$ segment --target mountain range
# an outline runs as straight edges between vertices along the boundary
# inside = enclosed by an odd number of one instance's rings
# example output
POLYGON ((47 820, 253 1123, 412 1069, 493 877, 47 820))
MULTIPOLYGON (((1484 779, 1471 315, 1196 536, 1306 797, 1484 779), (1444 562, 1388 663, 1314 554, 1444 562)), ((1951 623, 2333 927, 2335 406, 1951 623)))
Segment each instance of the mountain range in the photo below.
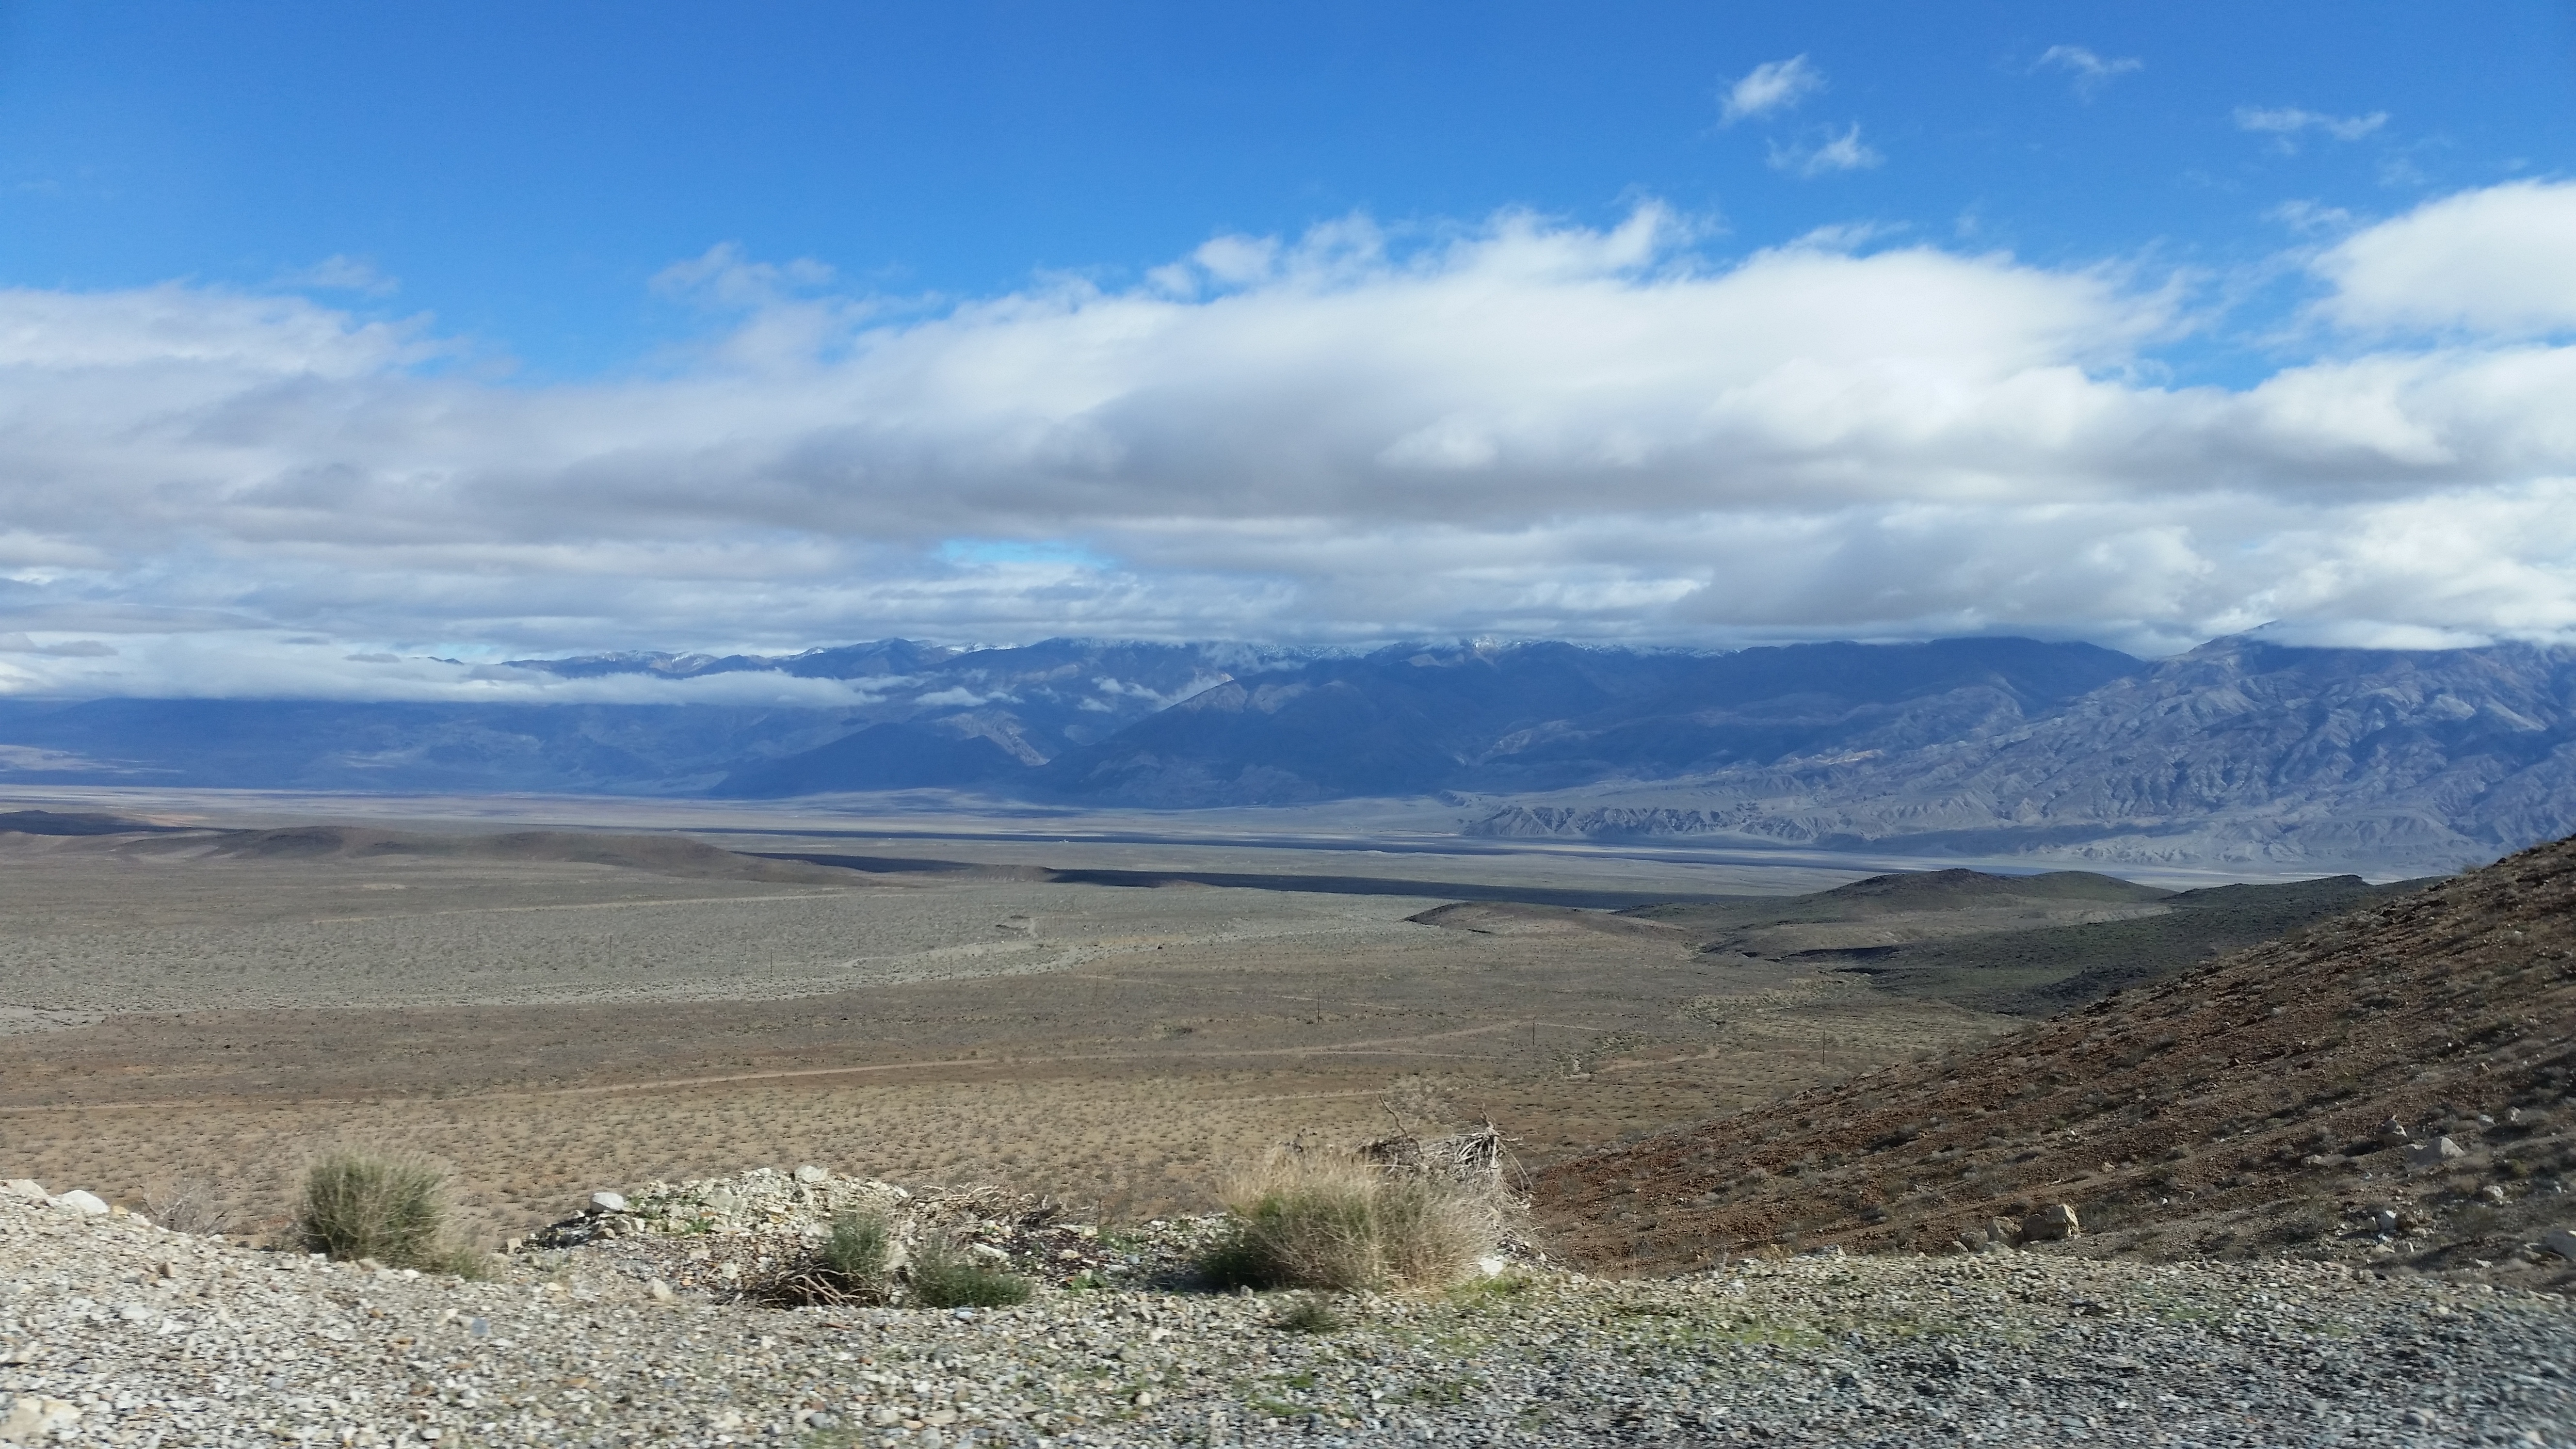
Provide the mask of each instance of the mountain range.
POLYGON ((0 782, 421 792, 529 791, 746 798, 932 789, 1059 805, 1162 809, 1303 805, 1360 797, 1439 796, 1470 835, 2103 862, 2242 862, 2410 873, 2469 864, 2576 830, 2576 649, 2518 644, 2439 651, 2316 650, 2238 635, 2156 662, 2085 644, 1984 637, 1911 644, 1800 644, 1720 653, 1533 643, 1413 646, 1349 653, 1242 645, 1063 641, 973 650, 895 640, 780 656, 639 653, 513 662, 529 675, 635 686, 735 673, 842 682, 828 705, 445 703, 242 700, 0 700, 0 782))

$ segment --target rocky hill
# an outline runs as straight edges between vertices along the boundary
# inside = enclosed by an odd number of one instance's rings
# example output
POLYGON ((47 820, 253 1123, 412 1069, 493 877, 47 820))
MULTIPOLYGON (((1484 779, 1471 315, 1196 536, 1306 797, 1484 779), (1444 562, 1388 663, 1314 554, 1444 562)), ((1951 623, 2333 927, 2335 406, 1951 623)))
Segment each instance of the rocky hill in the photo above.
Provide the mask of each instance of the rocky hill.
POLYGON ((1586 1261, 1663 1270, 1773 1246, 1964 1252, 2001 1237, 2051 1232, 2047 1214, 2067 1205, 2084 1231, 2080 1251, 2161 1256, 2305 1257, 2427 1269, 2476 1265, 2514 1280, 2574 1287, 2576 1283, 2576 979, 2576 839, 2550 844, 2094 1003, 1954 1059, 1913 1063, 1554 1166, 1538 1181, 1539 1212, 1586 1261))

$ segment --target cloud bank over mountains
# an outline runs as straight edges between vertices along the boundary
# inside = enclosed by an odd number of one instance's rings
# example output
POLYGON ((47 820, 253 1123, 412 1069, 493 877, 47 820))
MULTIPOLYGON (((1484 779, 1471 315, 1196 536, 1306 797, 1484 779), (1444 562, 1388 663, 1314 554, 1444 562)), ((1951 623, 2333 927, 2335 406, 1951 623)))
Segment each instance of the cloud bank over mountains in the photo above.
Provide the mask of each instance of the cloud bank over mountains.
POLYGON ((2226 323, 2188 279, 2132 265, 2062 268, 1926 245, 1861 246, 1832 234, 1715 262, 1688 221, 1652 204, 1604 231, 1514 213, 1408 245, 1355 218, 1292 239, 1223 237, 1124 290, 1067 280, 938 308, 839 291, 812 265, 764 266, 722 247, 665 279, 725 319, 704 347, 627 376, 573 383, 511 381, 427 319, 389 324, 307 299, 174 284, 117 293, 0 293, 0 691, 450 698, 568 687, 476 661, 623 646, 782 648, 894 634, 989 642, 1060 635, 1344 641, 1483 634, 1686 644, 2028 632, 2160 653, 2279 620, 2285 638, 2408 646, 2576 636, 2576 184, 2525 181, 2437 200, 2301 257, 2316 294, 2273 373, 2240 389, 2168 383, 2157 349, 2226 323))

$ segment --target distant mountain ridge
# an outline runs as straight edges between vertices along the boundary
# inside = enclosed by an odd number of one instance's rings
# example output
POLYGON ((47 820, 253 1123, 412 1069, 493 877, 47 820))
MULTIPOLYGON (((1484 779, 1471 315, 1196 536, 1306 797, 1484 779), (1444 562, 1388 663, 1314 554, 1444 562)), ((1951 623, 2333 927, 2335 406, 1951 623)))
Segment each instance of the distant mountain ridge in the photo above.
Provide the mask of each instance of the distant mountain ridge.
POLYGON ((1985 637, 1893 645, 1803 644, 1720 653, 1536 643, 1408 646, 1358 653, 1253 646, 1069 640, 975 651, 899 639, 777 656, 636 653, 514 663, 565 680, 679 680, 759 672, 848 683, 844 705, 357 703, 301 700, 0 700, 0 783, 111 783, 404 792, 532 791, 749 798, 933 789, 1052 804, 1167 809, 1439 795, 1459 803, 1460 828, 1477 835, 2129 864, 2226 862, 2409 874, 2473 863, 2576 830, 2576 649, 2527 645, 2421 652, 2305 649, 2237 636, 2155 663, 2084 644, 1985 637))
POLYGON ((2433 871, 2481 861, 2576 830, 2576 650, 2516 644, 2430 652, 2298 649, 2240 637, 2221 640, 2106 683, 2049 714, 1845 759, 1799 761, 1508 802, 1469 827, 1472 834, 1606 839, 1688 838, 1711 844, 2001 855, 2044 848, 2055 858, 2123 863, 2311 861, 2433 871))
POLYGON ((1064 797, 1143 805, 1276 804, 1360 795, 1544 789, 1639 775, 1657 777, 1919 742, 2050 710, 2142 667, 2137 659, 2093 646, 2012 639, 1968 639, 1904 645, 1811 644, 1707 654, 1589 649, 1557 642, 1462 648, 1403 648, 1283 667, 1211 690, 1047 764, 1039 788, 1064 797))

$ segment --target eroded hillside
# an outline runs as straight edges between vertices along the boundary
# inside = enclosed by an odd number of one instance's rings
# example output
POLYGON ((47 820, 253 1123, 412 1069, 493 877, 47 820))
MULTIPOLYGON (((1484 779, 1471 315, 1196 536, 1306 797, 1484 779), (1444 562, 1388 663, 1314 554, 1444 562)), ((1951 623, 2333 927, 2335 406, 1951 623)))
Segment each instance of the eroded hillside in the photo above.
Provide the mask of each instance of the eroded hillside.
POLYGON ((2063 1201, 2081 1213, 2091 1251, 2338 1256, 2438 1267, 2491 1264, 2501 1273, 2565 1281, 2571 1264, 2527 1247, 2576 1216, 2562 1179, 2576 1170, 2568 1094, 2576 1057, 2576 841, 2560 841, 2099 1002, 1966 1054, 1896 1067, 1556 1166, 1538 1180, 1539 1213, 1567 1246, 1594 1263, 1663 1270, 1772 1244, 1937 1251, 1982 1242, 1988 1223, 2063 1201))

